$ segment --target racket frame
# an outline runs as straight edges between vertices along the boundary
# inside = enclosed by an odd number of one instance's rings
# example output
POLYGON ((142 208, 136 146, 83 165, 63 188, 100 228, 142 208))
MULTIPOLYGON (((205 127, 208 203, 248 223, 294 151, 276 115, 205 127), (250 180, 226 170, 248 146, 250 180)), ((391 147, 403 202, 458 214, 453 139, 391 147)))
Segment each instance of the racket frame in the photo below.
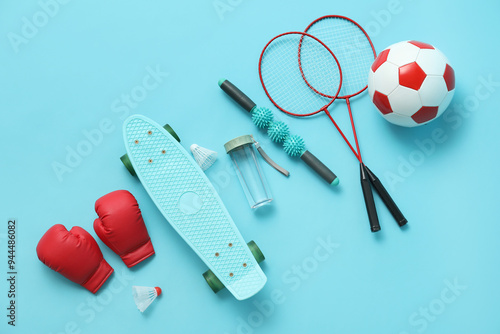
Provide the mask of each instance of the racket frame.
MULTIPOLYGON (((340 92, 342 85, 342 72, 340 64, 337 58, 333 52, 320 40, 314 36, 304 32, 293 31, 280 34, 271 39, 264 47, 259 58, 259 76, 261 84, 266 94, 270 100, 278 109, 287 114, 292 116, 301 117, 311 116, 319 113, 326 110, 333 103, 340 92), (316 111, 309 113, 303 114, 299 114, 286 110, 279 105, 272 97, 268 91, 264 82, 262 74, 262 61, 264 57, 264 53, 272 42, 279 38, 293 34, 302 36, 300 40, 298 48, 298 52, 300 52, 300 48, 302 41, 304 37, 308 37, 313 39, 322 45, 331 55, 335 61, 337 65, 339 72, 339 86, 336 93, 333 97, 327 97, 332 99, 331 101, 316 111)), ((316 94, 321 94, 313 89, 316 94)), ((301 68, 301 74, 304 79, 303 74, 301 68)), ((309 88, 311 86, 308 84, 309 88)), ((300 53, 299 58, 300 60, 300 53)))

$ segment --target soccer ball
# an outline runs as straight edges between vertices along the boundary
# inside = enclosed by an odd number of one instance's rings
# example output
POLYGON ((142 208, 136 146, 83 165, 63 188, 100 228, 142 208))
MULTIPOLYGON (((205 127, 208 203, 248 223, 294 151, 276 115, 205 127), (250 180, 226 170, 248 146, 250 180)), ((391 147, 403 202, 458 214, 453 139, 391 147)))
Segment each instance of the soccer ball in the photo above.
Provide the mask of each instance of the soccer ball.
POLYGON ((451 102, 455 89, 455 78, 454 71, 444 54, 430 44, 414 41, 406 41, 391 45, 379 54, 370 68, 368 83, 369 94, 374 104, 386 120, 394 124, 407 127, 413 127, 426 124, 441 115, 451 102))

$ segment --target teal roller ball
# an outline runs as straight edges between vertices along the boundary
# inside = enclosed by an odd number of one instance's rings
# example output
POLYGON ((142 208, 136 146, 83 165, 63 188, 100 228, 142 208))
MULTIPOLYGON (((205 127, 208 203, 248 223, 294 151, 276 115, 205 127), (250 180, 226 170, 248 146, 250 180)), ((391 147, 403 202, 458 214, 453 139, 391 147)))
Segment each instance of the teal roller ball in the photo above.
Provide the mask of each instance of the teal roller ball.
POLYGON ((272 123, 273 119, 273 114, 271 110, 267 108, 263 107, 257 107, 252 110, 252 120, 253 122, 257 127, 265 129, 266 128, 272 123))
POLYGON ((289 155, 293 157, 297 156, 301 156, 305 150, 305 143, 303 139, 300 136, 296 135, 291 135, 286 138, 284 142, 284 151, 289 155))
POLYGON ((280 143, 284 141, 289 135, 289 128, 287 124, 281 121, 275 121, 277 122, 272 122, 269 126, 268 133, 269 137, 275 142, 280 143))

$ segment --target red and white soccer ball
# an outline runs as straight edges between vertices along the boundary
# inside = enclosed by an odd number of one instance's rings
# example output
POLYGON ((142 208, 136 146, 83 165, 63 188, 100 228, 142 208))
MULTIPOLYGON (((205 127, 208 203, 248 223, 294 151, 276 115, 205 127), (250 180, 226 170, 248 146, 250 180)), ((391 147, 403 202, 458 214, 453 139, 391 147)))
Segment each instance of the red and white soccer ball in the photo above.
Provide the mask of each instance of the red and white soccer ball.
POLYGON ((368 88, 369 94, 373 102, 385 119, 394 124, 407 127, 414 127, 428 123, 442 114, 451 102, 455 89, 455 78, 454 71, 443 53, 431 45, 415 41, 406 41, 391 45, 380 53, 370 68, 368 88))

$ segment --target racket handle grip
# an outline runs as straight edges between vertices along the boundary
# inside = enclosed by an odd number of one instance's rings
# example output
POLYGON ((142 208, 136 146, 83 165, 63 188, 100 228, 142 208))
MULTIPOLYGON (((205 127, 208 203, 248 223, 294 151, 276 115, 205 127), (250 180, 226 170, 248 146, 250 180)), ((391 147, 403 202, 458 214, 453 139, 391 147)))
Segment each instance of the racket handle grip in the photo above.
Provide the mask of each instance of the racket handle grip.
POLYGON ((389 210, 399 226, 404 226, 408 222, 392 198, 376 175, 365 165, 366 174, 379 195, 389 210))
POLYGON ((376 232, 381 229, 379 223, 378 217, 375 205, 372 190, 371 192, 370 182, 367 176, 367 174, 363 164, 360 162, 360 169, 361 185, 367 212, 369 220, 370 226, 372 232, 376 232))
POLYGON ((329 184, 335 186, 339 184, 339 180, 337 176, 325 165, 317 158, 310 152, 307 150, 301 155, 301 159, 329 184))
POLYGON ((247 111, 250 112, 256 105, 252 100, 234 85, 230 81, 225 79, 220 79, 219 84, 220 88, 227 94, 236 102, 247 111))

